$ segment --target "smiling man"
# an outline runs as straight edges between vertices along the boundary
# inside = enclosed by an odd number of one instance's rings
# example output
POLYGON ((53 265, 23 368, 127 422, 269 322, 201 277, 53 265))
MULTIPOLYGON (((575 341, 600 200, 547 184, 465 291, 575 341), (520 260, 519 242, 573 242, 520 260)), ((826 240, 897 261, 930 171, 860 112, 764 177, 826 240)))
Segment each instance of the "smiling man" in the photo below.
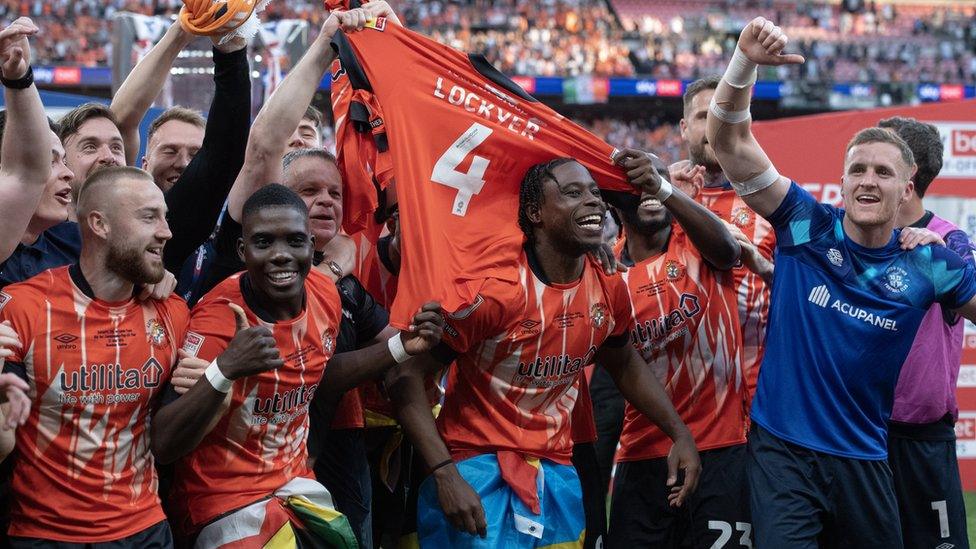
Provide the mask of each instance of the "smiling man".
POLYGON ((164 275, 162 248, 170 238, 163 196, 148 173, 135 168, 116 167, 96 172, 82 187, 78 203, 82 243, 80 262, 46 271, 31 279, 5 288, 0 297, 0 319, 10 321, 23 344, 6 362, 5 368, 21 375, 31 385, 32 408, 27 423, 17 430, 16 443, 21 459, 17 459, 13 475, 10 538, 12 547, 69 547, 107 544, 118 548, 171 547, 172 538, 156 491, 157 479, 149 441, 150 418, 176 359, 189 317, 185 304, 178 298, 140 301, 134 298, 138 286, 158 282, 164 275))
POLYGON ((584 515, 580 482, 572 464, 571 414, 578 397, 582 370, 596 360, 606 365, 622 393, 674 443, 667 448, 670 496, 680 503, 694 491, 700 465, 691 435, 677 415, 661 385, 628 342, 634 319, 626 287, 619 276, 609 276, 586 254, 601 245, 606 208, 596 183, 587 169, 573 159, 562 158, 532 167, 522 181, 518 222, 527 239, 520 262, 517 284, 488 279, 474 304, 448 317, 444 342, 431 353, 401 367, 390 393, 403 426, 431 472, 419 491, 417 523, 420 545, 432 547, 583 547, 584 515), (442 410, 435 425, 424 390, 424 378, 455 361, 442 410), (684 484, 677 482, 679 468, 685 475, 684 484))
POLYGON ((749 102, 758 64, 775 65, 804 62, 802 56, 783 53, 788 38, 773 23, 758 16, 742 30, 733 58, 710 103, 706 135, 726 176, 751 209, 768 219, 776 231, 776 264, 766 348, 753 407, 747 470, 756 547, 854 546, 895 548, 903 545, 891 471, 887 464, 887 432, 898 376, 926 310, 935 302, 970 319, 976 318, 976 271, 957 254, 941 246, 922 246, 906 252, 899 247, 896 214, 911 196, 916 168, 911 148, 893 132, 876 127, 858 131, 845 150, 842 192, 846 211, 822 204, 796 184, 778 174, 750 130, 749 102))

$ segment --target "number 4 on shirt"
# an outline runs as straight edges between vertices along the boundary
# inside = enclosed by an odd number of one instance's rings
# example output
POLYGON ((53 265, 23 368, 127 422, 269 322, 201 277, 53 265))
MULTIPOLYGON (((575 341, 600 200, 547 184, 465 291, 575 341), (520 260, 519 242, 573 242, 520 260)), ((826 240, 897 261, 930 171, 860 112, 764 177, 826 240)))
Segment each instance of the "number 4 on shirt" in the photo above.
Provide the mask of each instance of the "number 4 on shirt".
POLYGON ((472 151, 480 145, 492 134, 493 130, 479 123, 473 123, 440 157, 434 166, 431 176, 433 182, 457 189, 457 194, 452 207, 452 214, 459 216, 465 216, 467 208, 472 197, 480 192, 485 182, 484 176, 489 164, 489 159, 475 155, 467 172, 461 172, 456 169, 472 151))

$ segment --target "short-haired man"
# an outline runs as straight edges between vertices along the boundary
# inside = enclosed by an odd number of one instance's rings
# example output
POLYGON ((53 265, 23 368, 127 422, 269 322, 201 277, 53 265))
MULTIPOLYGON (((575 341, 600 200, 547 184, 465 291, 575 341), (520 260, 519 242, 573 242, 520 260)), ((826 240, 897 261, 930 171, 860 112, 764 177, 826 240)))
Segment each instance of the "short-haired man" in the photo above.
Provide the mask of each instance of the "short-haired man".
POLYGON ((892 131, 879 128, 862 129, 850 142, 845 152, 842 192, 846 210, 820 204, 799 186, 777 173, 750 130, 749 102, 758 64, 778 65, 803 62, 802 56, 782 53, 788 39, 774 23, 758 16, 743 29, 729 66, 710 103, 706 135, 726 176, 751 208, 771 222, 777 235, 777 257, 766 348, 751 416, 748 473, 755 545, 765 547, 807 547, 845 545, 867 547, 902 547, 902 536, 890 469, 887 465, 887 427, 899 373, 926 310, 935 302, 968 318, 976 318, 976 271, 955 252, 942 247, 924 246, 902 251, 895 228, 897 210, 911 198, 915 163, 910 147, 892 131))
MULTIPOLYGON (((83 182, 96 171, 105 167, 126 165, 124 146, 117 119, 107 105, 91 102, 79 106, 66 113, 59 121, 58 135, 66 151, 65 160, 68 168, 75 174, 71 184, 73 194, 76 198, 83 182)), ((72 219, 75 212, 71 212, 72 219)))
POLYGON ((151 122, 147 132, 147 145, 141 168, 153 175, 154 180, 164 193, 173 187, 202 147, 205 135, 206 121, 199 112, 185 107, 176 106, 168 109, 151 122))
MULTIPOLYGON (((690 432, 678 417, 663 388, 628 341, 633 320, 629 296, 621 277, 608 275, 586 255, 601 245, 606 206, 589 171, 573 159, 562 158, 532 167, 523 180, 520 193, 519 223, 527 238, 516 284, 488 279, 473 305, 452 315, 445 326, 445 341, 431 353, 403 366, 390 393, 402 425, 431 473, 419 492, 417 519, 420 545, 435 547, 540 547, 558 544, 583 547, 584 515, 580 482, 572 464, 571 414, 577 399, 581 371, 595 360, 608 367, 622 393, 673 441, 668 460, 669 499, 680 506, 694 490, 701 465, 690 432), (436 426, 424 390, 424 377, 456 360, 436 426), (684 482, 678 480, 679 469, 684 471, 684 482)), ((633 158, 623 158, 623 167, 637 171, 633 158)))
POLYGON ((171 547, 172 538, 156 492, 156 476, 149 440, 150 417, 158 396, 169 377, 189 319, 185 303, 178 298, 138 301, 138 286, 160 282, 163 276, 162 249, 171 236, 166 222, 164 198, 148 173, 135 168, 111 167, 94 174, 83 184, 78 201, 82 243, 79 263, 46 271, 29 280, 8 286, 0 296, 0 320, 9 321, 23 343, 6 362, 5 369, 19 374, 29 385, 33 406, 26 424, 16 430, 18 455, 13 474, 10 543, 14 548, 108 543, 123 548, 171 547))
MULTIPOLYGON (((410 354, 425 352, 440 339, 438 307, 428 306, 414 317, 415 331, 380 342, 357 353, 345 353, 330 359, 335 351, 341 313, 337 288, 327 276, 312 268, 313 242, 306 205, 296 193, 275 183, 262 188, 246 201, 242 213, 244 232, 238 246, 247 270, 222 282, 195 307, 184 351, 195 360, 212 361, 206 376, 175 402, 164 407, 153 422, 153 446, 161 461, 168 462, 183 456, 178 466, 174 498, 182 514, 181 531, 196 537, 197 547, 212 547, 238 539, 240 527, 257 517, 263 533, 274 533, 288 521, 282 510, 295 504, 289 497, 299 494, 323 508, 333 508, 330 493, 309 478, 305 440, 308 430, 308 406, 317 390, 340 394, 369 377, 377 377, 410 354), (261 348, 259 353, 244 357, 234 346, 239 341, 261 348)), ((346 524, 331 533, 355 544, 346 524)))
MULTIPOLYGON (((967 545, 966 515, 956 454, 954 423, 957 417, 956 386, 960 367, 964 319, 935 303, 927 310, 898 379, 888 434, 888 460, 892 470, 905 547, 932 547, 948 543, 962 548, 967 545)), ((946 220, 925 209, 922 201, 928 187, 941 170, 943 159, 943 143, 938 130, 933 125, 910 118, 895 117, 880 121, 878 126, 895 131, 911 148, 918 168, 913 177, 913 193, 898 210, 896 226, 926 228, 942 236, 947 248, 959 254, 967 263, 974 264, 973 246, 965 232, 946 220)))
MULTIPOLYGON (((623 274, 633 306, 635 324, 629 341, 666 390, 679 415, 691 431, 702 460, 702 473, 696 493, 680 509, 670 505, 667 460, 671 442, 631 404, 626 405, 614 479, 608 545, 612 547, 710 547, 734 534, 733 545, 751 537, 745 474, 746 454, 746 418, 743 402, 747 389, 742 368, 742 345, 734 277, 730 270, 739 259, 739 245, 716 215, 681 192, 653 182, 646 187, 637 204, 616 205, 626 234, 619 260, 630 268, 623 274)), ((626 151, 636 158, 634 168, 651 163, 649 157, 626 151)))

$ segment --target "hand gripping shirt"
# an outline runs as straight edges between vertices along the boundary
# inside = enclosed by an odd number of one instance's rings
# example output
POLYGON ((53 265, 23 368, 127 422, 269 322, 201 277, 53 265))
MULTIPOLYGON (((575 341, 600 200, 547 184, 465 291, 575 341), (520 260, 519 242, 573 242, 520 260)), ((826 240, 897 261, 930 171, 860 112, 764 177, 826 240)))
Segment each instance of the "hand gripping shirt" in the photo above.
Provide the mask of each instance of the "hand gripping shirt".
MULTIPOLYGON (((635 264, 622 276, 627 283, 634 311, 634 326, 631 332, 631 341, 666 390, 682 420, 689 428, 700 451, 745 443, 745 414, 743 400, 746 388, 741 365, 741 335, 733 273, 712 270, 678 225, 674 224, 666 252, 635 264)), ((667 455, 673 445, 670 438, 628 402, 626 407, 617 460, 626 461, 653 459, 667 455)))
MULTIPOLYGON (((741 263, 732 269, 734 284, 737 294, 739 314, 742 330, 742 366, 747 388, 746 397, 747 409, 755 392, 759 369, 764 353, 770 294, 769 288, 761 278, 741 263)), ((764 258, 772 262, 776 239, 771 224, 751 210, 729 185, 717 188, 703 188, 696 199, 721 219, 738 227, 756 246, 764 258)))
POLYGON ((926 310, 936 302, 949 309, 958 309, 976 295, 976 270, 953 251, 940 246, 926 245, 907 252, 900 249, 897 230, 886 246, 866 249, 847 237, 842 226, 844 211, 819 202, 794 183, 778 209, 769 218, 777 233, 777 253, 766 349, 750 419, 780 438, 806 448, 843 457, 879 460, 887 457, 887 422, 891 413, 896 382, 926 310))
MULTIPOLYGON (((450 313, 471 304, 487 278, 513 282, 523 236, 517 225, 518 191, 528 167, 560 157, 573 157, 587 167, 598 184, 607 191, 634 192, 622 171, 611 163, 615 149, 531 97, 479 56, 469 56, 380 18, 363 31, 334 38, 340 61, 334 66, 333 79, 347 77, 360 93, 353 100, 370 108, 363 112, 370 128, 369 139, 354 139, 358 151, 382 132, 389 148, 402 227, 402 266, 391 314, 392 324, 403 329, 422 302, 435 299, 450 313)), ((386 184, 382 179, 356 176, 371 171, 350 165, 351 160, 369 161, 376 155, 343 153, 341 168, 347 185, 368 185, 368 194, 386 184)), ((345 211, 350 220, 363 220, 362 211, 345 211)), ((358 196, 363 190, 348 189, 358 196)))
POLYGON ((13 474, 10 535, 78 543, 94 543, 120 539, 145 529, 165 519, 157 492, 157 478, 150 446, 150 420, 162 388, 168 382, 179 345, 184 336, 189 315, 185 303, 175 295, 163 301, 130 299, 116 304, 97 299, 77 265, 47 270, 28 280, 7 286, 0 295, 0 321, 9 321, 25 346, 8 359, 8 367, 19 366, 30 387, 31 410, 26 424, 16 430, 17 458, 13 474))
POLYGON ((236 331, 235 316, 227 303, 235 303, 245 310, 250 325, 262 325, 271 330, 285 365, 281 368, 234 381, 230 406, 211 431, 192 452, 178 462, 172 499, 184 514, 183 528, 192 533, 215 517, 267 497, 298 476, 314 478, 307 466, 308 407, 335 347, 341 313, 340 299, 334 282, 314 268, 305 280, 306 302, 303 312, 294 319, 272 323, 262 321, 247 303, 243 295, 251 291, 243 272, 224 280, 204 297, 193 310, 188 333, 182 349, 209 362, 225 351, 236 331))

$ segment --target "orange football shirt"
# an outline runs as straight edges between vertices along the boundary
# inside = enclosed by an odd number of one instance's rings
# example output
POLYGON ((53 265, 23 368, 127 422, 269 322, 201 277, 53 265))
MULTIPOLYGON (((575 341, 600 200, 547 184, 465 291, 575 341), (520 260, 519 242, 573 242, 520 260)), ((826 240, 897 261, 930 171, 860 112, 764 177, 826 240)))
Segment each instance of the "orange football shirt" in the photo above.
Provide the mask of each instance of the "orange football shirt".
POLYGON ((207 361, 215 359, 225 350, 236 331, 235 317, 227 303, 235 303, 243 308, 251 325, 262 325, 271 330, 285 364, 281 369, 235 380, 230 407, 200 445, 178 463, 172 498, 177 507, 184 512, 183 528, 192 533, 217 516, 260 500, 298 476, 314 478, 307 466, 308 406, 334 350, 341 312, 340 300, 334 282, 313 268, 305 281, 306 303, 303 312, 292 320, 270 323, 263 321, 248 307, 241 290, 243 273, 238 273, 219 284, 194 307, 183 349, 207 361))
MULTIPOLYGON (((666 252, 636 264, 623 274, 633 303, 634 317, 631 341, 665 388, 675 408, 693 435, 699 451, 745 443, 745 412, 742 404, 746 388, 741 365, 741 339, 736 296, 732 273, 715 271, 705 262, 680 227, 675 224, 666 252)), ((629 461, 650 459, 667 456, 673 442, 632 405, 627 402, 617 461, 629 461)))
POLYGON ((164 301, 127 301, 111 304, 94 298, 77 265, 49 270, 23 282, 7 286, 0 295, 0 321, 9 320, 25 346, 7 360, 24 365, 30 386, 31 410, 26 424, 16 430, 17 458, 12 479, 10 535, 80 543, 111 541, 130 536, 165 519, 157 492, 157 477, 150 445, 150 419, 161 389, 169 380, 179 344, 183 339, 189 316, 185 302, 175 295, 164 301))

